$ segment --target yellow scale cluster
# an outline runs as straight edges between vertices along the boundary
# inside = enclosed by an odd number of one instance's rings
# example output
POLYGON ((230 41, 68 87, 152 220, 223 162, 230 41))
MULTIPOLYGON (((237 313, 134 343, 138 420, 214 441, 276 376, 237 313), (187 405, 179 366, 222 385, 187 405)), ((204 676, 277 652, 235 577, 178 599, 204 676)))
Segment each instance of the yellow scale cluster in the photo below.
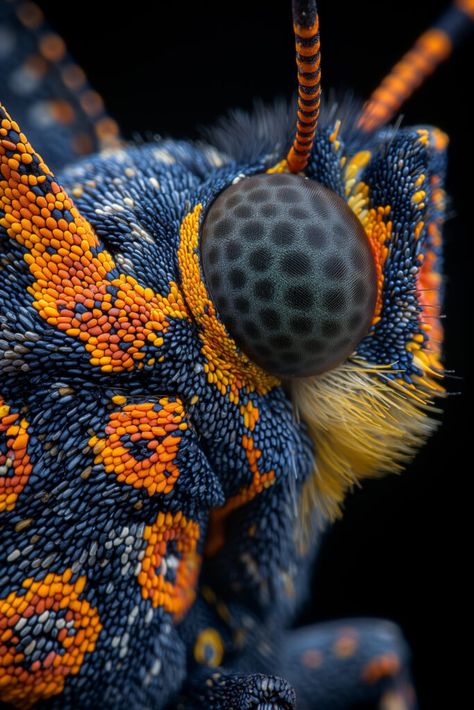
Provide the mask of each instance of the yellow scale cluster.
POLYGON ((256 391, 260 394, 264 394, 279 383, 278 379, 268 374, 250 360, 239 350, 221 322, 217 318, 215 308, 207 292, 201 277, 198 255, 199 229, 199 221, 203 205, 198 204, 183 220, 181 228, 181 237, 178 258, 182 279, 182 286, 186 300, 201 330, 200 335, 203 344, 201 350, 206 359, 205 369, 208 381, 216 386, 223 395, 227 395, 231 402, 238 404, 240 391, 245 388, 247 392, 256 391))
POLYGON ((382 307, 383 278, 383 267, 388 254, 388 243, 391 237, 392 224, 388 217, 390 213, 390 206, 380 206, 373 208, 369 208, 369 187, 363 182, 358 180, 360 173, 370 160, 372 154, 368 151, 360 151, 351 158, 345 167, 345 193, 348 204, 360 220, 363 226, 371 247, 375 262, 377 281, 377 295, 373 321, 374 325, 380 320, 382 307))

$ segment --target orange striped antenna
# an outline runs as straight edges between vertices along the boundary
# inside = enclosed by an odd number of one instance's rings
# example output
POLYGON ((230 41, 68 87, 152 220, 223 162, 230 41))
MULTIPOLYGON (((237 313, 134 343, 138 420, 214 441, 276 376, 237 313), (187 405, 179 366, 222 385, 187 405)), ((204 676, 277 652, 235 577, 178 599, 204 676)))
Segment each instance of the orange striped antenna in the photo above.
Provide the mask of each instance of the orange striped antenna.
POLYGON ((420 36, 411 50, 405 54, 375 90, 365 105, 357 126, 365 132, 371 132, 388 122, 428 76, 432 74, 439 64, 448 58, 456 44, 460 42, 472 27, 474 22, 474 0, 456 0, 434 25, 420 36))
POLYGON ((301 172, 306 166, 313 146, 320 109, 321 83, 319 21, 315 0, 293 0, 292 5, 296 50, 296 59, 298 74, 298 106, 296 135, 292 146, 287 156, 286 160, 289 171, 295 173, 301 172))

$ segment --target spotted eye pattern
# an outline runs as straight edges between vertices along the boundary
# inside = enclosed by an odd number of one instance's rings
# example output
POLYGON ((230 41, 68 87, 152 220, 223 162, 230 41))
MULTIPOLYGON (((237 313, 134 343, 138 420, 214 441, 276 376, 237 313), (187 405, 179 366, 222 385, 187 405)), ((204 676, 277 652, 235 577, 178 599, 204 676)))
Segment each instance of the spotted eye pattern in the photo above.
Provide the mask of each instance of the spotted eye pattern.
POLYGON ((307 376, 327 371, 346 359, 369 330, 375 307, 377 285, 374 258, 363 227, 348 205, 336 194, 315 181, 293 174, 262 174, 242 179, 222 192, 208 210, 202 228, 201 251, 205 281, 214 304, 228 331, 247 355, 266 370, 281 377, 307 376))

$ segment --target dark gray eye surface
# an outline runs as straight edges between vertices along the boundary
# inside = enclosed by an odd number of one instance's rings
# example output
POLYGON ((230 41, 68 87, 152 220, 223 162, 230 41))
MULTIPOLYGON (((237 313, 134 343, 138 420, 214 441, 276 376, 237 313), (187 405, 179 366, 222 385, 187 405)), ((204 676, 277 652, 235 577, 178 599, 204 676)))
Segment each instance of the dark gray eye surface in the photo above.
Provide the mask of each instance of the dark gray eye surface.
POLYGON ((247 355, 269 372, 284 377, 318 374, 334 367, 348 357, 368 331, 373 317, 377 288, 375 265, 370 245, 361 223, 341 197, 316 182, 293 174, 261 174, 243 179, 222 192, 210 207, 202 224, 201 255, 206 285, 221 318, 232 336, 247 355))

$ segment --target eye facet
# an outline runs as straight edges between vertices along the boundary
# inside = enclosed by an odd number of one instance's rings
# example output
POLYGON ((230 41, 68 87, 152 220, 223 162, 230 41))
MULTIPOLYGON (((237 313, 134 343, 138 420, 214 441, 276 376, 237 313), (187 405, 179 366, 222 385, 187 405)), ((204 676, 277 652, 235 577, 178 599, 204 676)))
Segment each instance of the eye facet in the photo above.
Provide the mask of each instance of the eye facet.
POLYGON ((374 257, 363 226, 347 204, 336 194, 315 181, 293 174, 261 174, 243 179, 222 192, 210 207, 203 223, 201 244, 202 262, 207 288, 221 318, 232 336, 247 355, 267 371, 281 377, 297 377, 319 374, 332 368, 346 359, 369 330, 375 307, 377 284, 374 257))

